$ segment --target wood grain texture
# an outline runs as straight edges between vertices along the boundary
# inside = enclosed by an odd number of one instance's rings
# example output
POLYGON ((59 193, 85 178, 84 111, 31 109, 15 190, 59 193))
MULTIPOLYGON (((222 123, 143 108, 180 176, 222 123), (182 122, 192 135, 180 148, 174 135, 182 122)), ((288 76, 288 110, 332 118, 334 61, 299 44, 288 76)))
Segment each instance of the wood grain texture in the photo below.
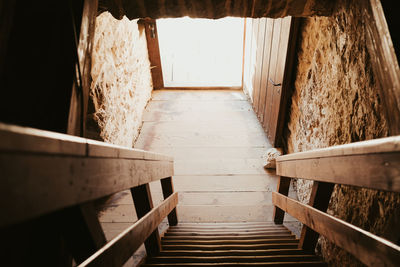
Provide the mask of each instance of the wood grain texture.
MULTIPOLYGON (((322 182, 314 181, 313 184, 311 193, 308 205, 319 210, 323 212, 327 211, 331 196, 334 188, 334 184, 322 182)), ((319 234, 310 228, 305 225, 303 225, 299 242, 299 248, 311 252, 315 251, 315 247, 319 238, 319 234)))
POLYGON ((371 56, 371 65, 380 88, 380 91, 383 96, 389 122, 390 135, 396 135, 400 134, 400 73, 399 66, 388 27, 383 9, 380 1, 376 0, 371 0, 363 2, 363 16, 367 31, 366 42, 368 51, 371 56))
POLYGON ((87 266, 105 266, 109 267, 114 266, 122 266, 150 235, 158 226, 161 222, 176 206, 178 202, 178 197, 177 193, 175 193, 169 197, 161 204, 152 210, 122 233, 115 238, 80 265, 80 267, 87 266))
POLYGON ((261 85, 261 80, 263 63, 264 43, 265 36, 266 18, 261 18, 257 20, 256 24, 252 26, 255 27, 253 26, 257 27, 253 30, 257 30, 256 39, 253 41, 256 41, 256 55, 255 74, 253 82, 253 107, 257 115, 258 113, 258 109, 259 105, 258 105, 260 97, 261 85))
MULTIPOLYGON (((145 184, 132 188, 131 187, 131 192, 136 212, 138 219, 143 217, 154 208, 150 190, 149 184, 145 184)), ((158 254, 161 249, 160 236, 157 227, 147 238, 144 242, 147 254, 147 255, 152 256, 158 254)))
POLYGON ((171 176, 173 172, 173 162, 163 161, 110 158, 98 158, 33 154, 4 153, 0 154, 0 167, 3 178, 0 182, 0 191, 3 198, 12 201, 12 206, 3 201, 1 205, 3 212, 0 222, 2 226, 36 217, 43 214, 98 198, 156 180, 171 176))
POLYGON ((277 174, 295 178, 301 178, 325 182, 349 185, 388 191, 400 192, 400 152, 386 153, 380 153, 325 157, 311 158, 296 160, 277 161, 277 174))
POLYGON ((138 24, 143 26, 145 30, 147 45, 148 54, 150 62, 153 87, 155 89, 160 89, 164 87, 163 75, 162 70, 161 59, 160 54, 158 37, 156 20, 148 18, 139 20, 138 24))
POLYGON ((397 266, 400 261, 400 247, 384 239, 344 221, 327 214, 309 206, 274 192, 273 195, 273 203, 286 212, 290 214, 337 245, 352 254, 362 262, 368 266, 397 266))
MULTIPOLYGON (((279 179, 277 190, 277 192, 286 196, 288 196, 290 184, 291 182, 291 178, 290 178, 282 176, 279 179)), ((281 209, 278 207, 274 206, 274 216, 273 214, 274 219, 273 219, 276 224, 282 224, 284 220, 284 218, 285 212, 281 209)))
POLYGON ((400 136, 395 136, 391 137, 381 138, 376 139, 358 142, 351 143, 342 145, 333 146, 325 148, 312 150, 301 152, 284 155, 277 158, 277 162, 292 160, 307 159, 327 157, 345 156, 352 155, 358 155, 380 153, 400 152, 400 136))

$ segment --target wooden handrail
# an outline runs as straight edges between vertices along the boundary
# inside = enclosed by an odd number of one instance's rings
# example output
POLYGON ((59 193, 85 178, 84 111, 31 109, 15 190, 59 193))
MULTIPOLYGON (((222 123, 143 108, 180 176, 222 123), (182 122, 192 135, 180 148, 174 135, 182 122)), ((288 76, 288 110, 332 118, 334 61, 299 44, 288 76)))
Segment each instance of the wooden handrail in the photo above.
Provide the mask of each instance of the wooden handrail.
POLYGON ((327 238, 340 247, 348 251, 365 264, 369 266, 398 266, 400 259, 400 247, 384 239, 351 224, 304 204, 273 191, 272 199, 274 204, 300 221, 327 238))
POLYGON ((0 202, 0 207, 2 214, 0 221, 0 227, 24 221, 54 211, 70 206, 79 204, 157 180, 173 176, 173 162, 171 157, 146 151, 126 148, 82 138, 28 128, 0 124, 0 168, 2 175, 0 182, 0 193, 3 199, 12 200, 13 206, 4 201, 0 202))
POLYGON ((304 224, 299 244, 300 249, 314 250, 318 237, 318 233, 324 236, 337 245, 348 251, 368 266, 397 266, 400 261, 400 246, 325 213, 330 199, 334 184, 342 184, 388 191, 400 192, 400 136, 378 139, 337 146, 281 156, 277 158, 277 174, 281 176, 278 186, 278 192, 273 192, 274 216, 274 221, 279 224, 283 223, 284 212, 288 213, 304 224), (287 197, 287 190, 291 178, 300 178, 314 180, 311 198, 308 206, 287 197))
MULTIPOLYGON (((173 158, 162 154, 117 146, 83 138, 29 128, 0 124, 0 193, 3 200, 0 205, 2 212, 0 223, 0 229, 17 229, 28 225, 40 217, 43 221, 50 220, 55 216, 60 219, 59 226, 70 252, 78 264, 82 262, 95 253, 84 265, 107 266, 122 266, 141 244, 145 243, 147 254, 157 253, 160 248, 160 239, 157 227, 167 215, 170 226, 178 223, 176 211, 178 196, 173 191, 172 177, 173 173, 173 158), (92 206, 92 201, 130 188, 139 220, 116 238, 107 244, 100 224, 92 206), (153 209, 149 183, 160 179, 165 202, 153 209)), ((45 250, 54 244, 43 243, 39 245, 45 250)))
POLYGON ((154 209, 153 209, 143 217, 121 233, 93 255, 83 262, 79 267, 90 266, 97 266, 118 267, 123 265, 129 258, 143 243, 158 226, 162 221, 176 206, 178 202, 178 194, 175 192, 154 209))
POLYGON ((400 192, 400 136, 391 137, 366 141, 320 149, 281 156, 277 158, 277 174, 281 176, 314 180, 318 181, 349 185, 388 191, 400 192))

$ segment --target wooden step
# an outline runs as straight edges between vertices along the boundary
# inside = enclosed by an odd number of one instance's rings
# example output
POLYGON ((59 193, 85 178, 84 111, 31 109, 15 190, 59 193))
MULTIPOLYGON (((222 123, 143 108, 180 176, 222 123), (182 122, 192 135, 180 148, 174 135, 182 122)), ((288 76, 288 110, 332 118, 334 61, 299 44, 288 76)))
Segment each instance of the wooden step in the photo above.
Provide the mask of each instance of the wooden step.
POLYGON ((293 249, 284 249, 252 250, 216 250, 212 251, 192 250, 177 250, 161 251, 159 256, 198 256, 202 257, 219 256, 257 256, 280 255, 303 255, 308 254, 301 249, 295 248, 293 249))
POLYGON ((212 257, 180 256, 163 256, 153 257, 147 261, 151 264, 154 263, 228 263, 251 262, 295 262, 304 261, 308 262, 313 261, 319 261, 319 258, 314 255, 278 255, 274 256, 216 256, 212 257))
MULTIPOLYGON (((222 236, 227 235, 227 232, 171 232, 167 231, 164 236, 222 236)), ((270 231, 265 231, 245 232, 231 232, 228 234, 234 236, 249 235, 274 235, 291 234, 291 231, 287 230, 268 230, 270 231)))
POLYGON ((298 248, 298 239, 285 226, 272 223, 226 223, 222 224, 216 223, 201 223, 181 224, 177 226, 170 227, 161 239, 162 251, 156 256, 148 258, 146 262, 143 266, 327 266, 320 259, 312 253, 304 251, 298 248))
POLYGON ((259 244, 267 244, 288 243, 298 243, 298 239, 258 239, 236 240, 227 240, 223 239, 217 240, 171 240, 167 239, 167 240, 163 239, 165 240, 162 240, 162 245, 226 245, 259 244))
POLYGON ((215 228, 174 228, 172 227, 167 230, 170 232, 249 232, 260 231, 285 230, 286 228, 282 226, 270 226, 272 227, 254 228, 248 228, 250 227, 242 228, 221 228, 223 229, 215 228))
POLYGON ((144 266, 150 267, 165 266, 173 266, 180 267, 191 266, 195 267, 210 266, 216 266, 233 267, 260 266, 275 267, 273 266, 282 267, 293 267, 302 266, 323 267, 327 267, 326 263, 324 263, 319 261, 315 261, 313 262, 262 262, 256 263, 252 262, 240 263, 166 263, 148 264, 141 265, 144 266))
POLYGON ((164 250, 225 250, 236 249, 245 250, 268 249, 291 248, 297 248, 297 242, 292 242, 294 243, 283 243, 263 244, 241 245, 236 245, 232 244, 228 245, 164 245, 162 246, 164 250))
POLYGON ((267 235, 263 234, 265 235, 245 235, 235 236, 231 235, 213 236, 179 236, 171 235, 163 237, 164 240, 222 240, 238 240, 259 239, 294 239, 296 235, 289 234, 267 235))

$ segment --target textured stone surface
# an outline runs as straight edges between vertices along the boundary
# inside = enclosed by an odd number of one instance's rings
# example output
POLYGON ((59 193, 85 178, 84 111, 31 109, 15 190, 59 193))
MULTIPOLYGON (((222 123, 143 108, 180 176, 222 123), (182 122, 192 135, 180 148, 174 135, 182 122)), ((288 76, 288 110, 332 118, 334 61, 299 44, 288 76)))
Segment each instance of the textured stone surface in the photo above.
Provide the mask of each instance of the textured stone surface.
POLYGON ((263 159, 265 162, 264 168, 271 169, 275 169, 276 167, 276 158, 281 155, 283 154, 281 148, 269 148, 263 156, 263 159))
MULTIPOLYGON (((343 1, 338 7, 337 13, 330 17, 314 17, 305 19, 301 29, 299 60, 295 82, 295 91, 292 98, 292 103, 287 140, 288 153, 298 152, 318 148, 376 138, 388 136, 388 124, 383 110, 382 99, 373 76, 370 60, 365 43, 365 28, 362 17, 358 8, 359 1, 343 1)), ((332 196, 328 212, 351 223, 395 242, 399 240, 399 235, 393 228, 395 224, 399 225, 400 201, 399 194, 383 192, 346 186, 336 186, 332 196)), ((318 248, 325 259, 333 266, 358 266, 363 264, 355 260, 352 256, 330 243, 324 238, 320 238, 318 248)), ((312 182, 301 180, 297 181, 298 198, 303 202, 308 202, 312 182)))

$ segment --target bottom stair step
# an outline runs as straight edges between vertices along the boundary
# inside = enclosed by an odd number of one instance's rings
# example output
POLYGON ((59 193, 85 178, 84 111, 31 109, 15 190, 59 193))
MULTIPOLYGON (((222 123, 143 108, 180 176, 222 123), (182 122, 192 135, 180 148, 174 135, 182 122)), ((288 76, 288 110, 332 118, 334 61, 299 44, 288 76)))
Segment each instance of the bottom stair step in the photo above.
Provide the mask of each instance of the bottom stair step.
POLYGON ((203 231, 202 224, 196 224, 194 229, 189 229, 188 225, 174 227, 168 230, 162 239, 162 250, 155 256, 147 258, 146 262, 141 266, 327 266, 320 258, 309 252, 306 252, 298 248, 298 241, 295 237, 292 232, 282 225, 276 226, 270 223, 269 228, 278 228, 273 230, 267 229, 260 231, 260 225, 248 224, 244 223, 233 226, 223 224, 219 230, 218 224, 212 224, 212 232, 209 224, 205 225, 203 231))
POLYGON ((249 262, 247 263, 171 263, 149 264, 145 264, 141 266, 149 267, 154 266, 154 267, 159 266, 175 266, 180 267, 191 266, 195 267, 210 266, 223 266, 227 267, 250 266, 262 266, 275 267, 273 266, 284 267, 282 266, 288 267, 295 266, 293 267, 300 266, 325 267, 328 266, 323 262, 275 262, 253 263, 249 262))
POLYGON ((221 256, 213 257, 183 256, 179 256, 171 257, 173 256, 161 257, 154 257, 149 259, 148 262, 149 264, 158 263, 225 263, 258 262, 284 262, 313 261, 319 261, 319 258, 314 255, 279 255, 275 256, 221 256))

